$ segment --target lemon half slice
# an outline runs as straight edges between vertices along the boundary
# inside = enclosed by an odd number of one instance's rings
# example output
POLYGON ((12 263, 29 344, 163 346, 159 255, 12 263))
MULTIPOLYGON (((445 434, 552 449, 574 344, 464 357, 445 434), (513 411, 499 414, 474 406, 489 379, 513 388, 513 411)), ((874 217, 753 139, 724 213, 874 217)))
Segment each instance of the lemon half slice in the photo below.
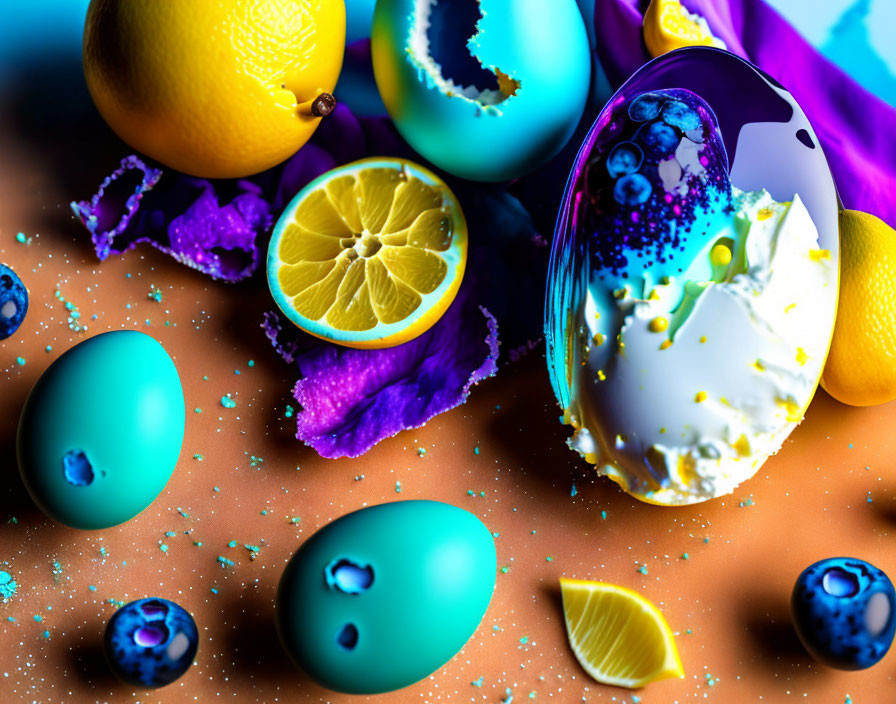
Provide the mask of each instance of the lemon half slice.
POLYGON ((652 57, 657 57, 676 49, 691 46, 713 46, 726 49, 724 42, 713 36, 704 18, 696 13, 690 13, 681 5, 680 0, 652 0, 644 15, 643 32, 645 43, 652 57))
POLYGON ((424 168, 404 159, 365 159, 329 171, 307 185, 285 209, 274 230, 268 251, 267 268, 268 282, 275 302, 291 321, 310 334, 342 345, 359 348, 383 348, 399 345, 421 335, 437 321, 453 301, 462 280, 466 262, 468 238, 466 222, 457 199, 444 182, 424 168))
POLYGON ((630 688, 639 688, 651 682, 672 677, 684 678, 682 665, 671 631, 661 612, 650 602, 635 592, 613 584, 567 579, 560 579, 564 613, 570 645, 577 659, 588 674, 601 683, 630 688))

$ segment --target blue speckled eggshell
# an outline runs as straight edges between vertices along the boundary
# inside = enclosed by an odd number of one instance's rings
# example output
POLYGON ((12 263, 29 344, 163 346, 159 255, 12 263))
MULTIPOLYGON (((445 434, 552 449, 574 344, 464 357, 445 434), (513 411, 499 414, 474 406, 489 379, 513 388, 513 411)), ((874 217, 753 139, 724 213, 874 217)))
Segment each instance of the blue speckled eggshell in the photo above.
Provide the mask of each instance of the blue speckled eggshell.
POLYGON ((199 634, 192 616, 178 604, 162 598, 146 598, 131 602, 122 607, 112 616, 105 630, 104 647, 107 660, 114 673, 125 682, 138 687, 157 688, 170 684, 184 674, 192 664, 198 648, 199 634))
MULTIPOLYGON (((371 41, 374 71, 382 99, 399 132, 414 149, 438 167, 459 177, 476 181, 499 182, 522 176, 550 160, 569 140, 583 113, 590 87, 591 57, 584 22, 575 0, 480 0, 481 18, 474 41, 476 58, 489 70, 496 68, 521 83, 518 92, 489 110, 461 97, 445 95, 413 62, 406 49, 414 24, 416 0, 379 0, 375 8, 371 41)), ((467 37, 457 36, 457 52, 467 52, 467 37)))
POLYGON ((85 340, 63 354, 43 374, 30 393, 20 417, 17 444, 19 470, 30 495, 41 510, 59 522, 79 529, 97 529, 113 526, 129 520, 146 508, 163 490, 177 462, 184 436, 185 404, 177 368, 163 347, 154 338, 137 331, 112 331, 85 340))
POLYGON ((277 598, 277 626, 285 648, 295 662, 323 686, 347 693, 368 694, 397 690, 425 678, 452 658, 473 634, 487 609, 495 585, 496 555, 492 534, 473 514, 448 504, 430 501, 404 501, 365 508, 344 516, 316 532, 293 556, 282 575, 277 598), (339 568, 349 563, 354 568, 340 580, 339 568))
POLYGON ((28 293, 23 283, 17 274, 9 267, 0 262, 0 341, 8 338, 18 330, 25 318, 28 307, 28 293))
POLYGON ((825 559, 815 563, 802 572, 796 583, 792 594, 791 607, 795 629, 805 647, 815 659, 831 667, 848 670, 866 669, 876 663, 887 653, 896 632, 896 592, 890 580, 882 570, 862 560, 841 557, 825 559), (888 610, 878 632, 869 632, 866 617, 873 597, 888 610), (825 587, 825 574, 832 570, 847 577, 843 581, 854 593, 832 594, 825 587))

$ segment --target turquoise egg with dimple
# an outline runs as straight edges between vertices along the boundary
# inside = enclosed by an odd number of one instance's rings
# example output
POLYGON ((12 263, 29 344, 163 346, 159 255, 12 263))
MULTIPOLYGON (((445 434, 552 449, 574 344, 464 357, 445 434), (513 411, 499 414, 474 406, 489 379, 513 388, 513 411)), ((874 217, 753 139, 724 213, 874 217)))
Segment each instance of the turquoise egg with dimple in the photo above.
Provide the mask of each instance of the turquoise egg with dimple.
POLYGON ((399 689, 425 678, 454 657, 476 630, 489 604, 495 584, 496 554, 493 536, 477 517, 462 509, 439 502, 418 500, 397 502, 368 507, 346 515, 319 530, 300 547, 286 567, 279 585, 276 608, 277 627, 285 648, 295 663, 323 686, 346 693, 373 694, 399 689))
POLYGON ((20 417, 17 442, 18 467, 24 483, 34 501, 44 513, 63 524, 80 529, 102 529, 125 522, 144 510, 162 492, 176 465, 182 445, 185 426, 185 403, 178 371, 164 348, 152 337, 137 331, 112 331, 89 338, 64 353, 44 372, 29 394, 20 417))
POLYGON ((378 0, 374 12, 371 46, 375 78, 384 103, 399 132, 414 149, 440 169, 469 180, 489 182, 509 181, 537 169, 560 151, 572 135, 584 111, 590 87, 591 57, 584 21, 575 0, 378 0))

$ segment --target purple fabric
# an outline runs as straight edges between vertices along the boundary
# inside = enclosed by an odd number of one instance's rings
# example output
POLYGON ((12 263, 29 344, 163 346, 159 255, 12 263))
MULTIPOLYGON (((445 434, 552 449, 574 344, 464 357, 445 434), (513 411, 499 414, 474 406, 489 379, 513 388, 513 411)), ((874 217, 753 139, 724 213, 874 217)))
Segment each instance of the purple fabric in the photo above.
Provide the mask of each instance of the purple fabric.
MULTIPOLYGON (((872 213, 896 228, 896 200, 891 196, 896 190, 896 110, 867 91, 819 53, 780 15, 761 0, 683 0, 686 8, 703 16, 714 34, 725 42, 730 51, 752 62, 787 88, 804 110, 821 142, 835 178, 844 207, 872 213)), ((640 9, 648 4, 639 0, 597 0, 595 7, 595 25, 598 55, 611 83, 616 88, 650 58, 641 37, 642 13, 640 9)))
POLYGON ((360 350, 323 343, 309 343, 309 338, 276 313, 266 314, 263 326, 274 347, 286 361, 297 364, 302 375, 292 392, 301 409, 297 416, 297 438, 326 458, 357 457, 381 441, 405 429, 419 427, 435 416, 464 403, 474 384, 496 373, 498 350, 497 322, 489 312, 476 304, 466 281, 451 307, 431 329, 416 339, 397 347, 380 350, 360 350))

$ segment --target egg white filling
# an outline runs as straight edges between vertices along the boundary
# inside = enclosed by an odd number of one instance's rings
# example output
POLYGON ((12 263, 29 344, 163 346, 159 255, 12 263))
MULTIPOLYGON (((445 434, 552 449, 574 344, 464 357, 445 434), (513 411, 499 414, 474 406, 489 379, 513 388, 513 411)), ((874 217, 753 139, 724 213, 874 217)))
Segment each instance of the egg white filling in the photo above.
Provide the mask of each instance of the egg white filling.
POLYGON ((584 305, 583 323, 587 337, 584 364, 573 376, 570 421, 578 428, 569 444, 636 497, 655 503, 675 505, 695 503, 729 493, 758 470, 800 421, 820 378, 829 343, 836 307, 836 292, 829 253, 818 248, 818 231, 798 196, 791 204, 777 204, 766 192, 742 193, 735 190, 735 214, 728 229, 723 229, 681 277, 683 281, 657 286, 637 299, 630 294, 607 296, 592 285, 584 305), (722 266, 713 263, 711 280, 694 275, 708 271, 711 249, 721 242, 731 247, 731 262, 722 266))
MULTIPOLYGON (((415 0, 414 17, 407 46, 409 57, 419 69, 425 72, 434 85, 444 94, 457 96, 486 107, 498 105, 516 93, 520 86, 519 81, 514 80, 494 66, 484 66, 475 53, 476 41, 481 29, 477 22, 476 33, 466 41, 463 50, 468 52, 487 70, 496 76, 499 86, 497 90, 488 88, 482 89, 475 85, 458 85, 452 77, 445 75, 442 67, 431 55, 429 32, 432 20, 432 8, 438 4, 440 0, 415 0)), ((465 2, 479 4, 479 0, 464 0, 465 2)))

